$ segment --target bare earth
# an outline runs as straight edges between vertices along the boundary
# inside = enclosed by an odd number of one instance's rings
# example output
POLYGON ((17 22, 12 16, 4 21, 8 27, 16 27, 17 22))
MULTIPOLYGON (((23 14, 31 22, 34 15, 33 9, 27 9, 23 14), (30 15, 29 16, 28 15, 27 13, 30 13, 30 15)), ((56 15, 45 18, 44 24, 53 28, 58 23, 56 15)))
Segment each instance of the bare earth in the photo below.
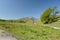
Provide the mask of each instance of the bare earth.
POLYGON ((3 30, 0 30, 0 40, 18 40, 14 37, 9 33, 3 30))

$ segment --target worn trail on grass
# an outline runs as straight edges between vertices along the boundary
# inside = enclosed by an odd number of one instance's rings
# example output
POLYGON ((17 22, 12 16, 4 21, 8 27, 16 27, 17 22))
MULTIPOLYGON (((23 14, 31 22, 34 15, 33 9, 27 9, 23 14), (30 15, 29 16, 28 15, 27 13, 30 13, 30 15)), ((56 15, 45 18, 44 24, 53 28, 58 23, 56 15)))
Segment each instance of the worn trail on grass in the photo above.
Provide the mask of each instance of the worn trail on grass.
POLYGON ((18 40, 16 38, 9 33, 3 30, 0 30, 0 40, 18 40))
POLYGON ((60 27, 53 26, 44 24, 41 25, 46 26, 53 28, 54 29, 60 30, 60 27))

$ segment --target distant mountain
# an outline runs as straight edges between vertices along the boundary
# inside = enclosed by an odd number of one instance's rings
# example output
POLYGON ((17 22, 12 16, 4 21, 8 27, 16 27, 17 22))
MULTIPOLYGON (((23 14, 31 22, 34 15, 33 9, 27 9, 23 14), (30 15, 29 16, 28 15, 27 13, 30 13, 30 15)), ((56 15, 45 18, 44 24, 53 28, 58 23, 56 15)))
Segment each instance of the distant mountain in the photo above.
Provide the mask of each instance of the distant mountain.
POLYGON ((37 22, 38 20, 38 19, 33 17, 24 17, 26 18, 21 18, 17 20, 22 20, 28 22, 26 21, 37 22))
POLYGON ((7 22, 17 22, 24 23, 29 22, 33 22, 33 23, 38 21, 38 19, 33 17, 24 17, 26 18, 22 18, 14 20, 8 20, 0 19, 0 21, 7 22))

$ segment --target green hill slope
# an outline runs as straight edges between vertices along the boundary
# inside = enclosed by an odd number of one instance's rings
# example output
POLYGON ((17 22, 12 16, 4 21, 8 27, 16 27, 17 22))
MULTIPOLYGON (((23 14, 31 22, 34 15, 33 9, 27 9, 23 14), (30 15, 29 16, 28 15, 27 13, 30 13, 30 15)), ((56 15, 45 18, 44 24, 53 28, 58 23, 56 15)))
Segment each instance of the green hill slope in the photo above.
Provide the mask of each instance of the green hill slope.
POLYGON ((1 22, 0 25, 0 29, 6 30, 7 31, 14 35, 18 40, 60 40, 60 30, 58 30, 45 26, 38 25, 34 24, 30 25, 27 24, 27 25, 23 23, 11 23, 5 22, 1 22))
POLYGON ((60 20, 57 21, 50 24, 47 24, 54 27, 60 27, 60 20))

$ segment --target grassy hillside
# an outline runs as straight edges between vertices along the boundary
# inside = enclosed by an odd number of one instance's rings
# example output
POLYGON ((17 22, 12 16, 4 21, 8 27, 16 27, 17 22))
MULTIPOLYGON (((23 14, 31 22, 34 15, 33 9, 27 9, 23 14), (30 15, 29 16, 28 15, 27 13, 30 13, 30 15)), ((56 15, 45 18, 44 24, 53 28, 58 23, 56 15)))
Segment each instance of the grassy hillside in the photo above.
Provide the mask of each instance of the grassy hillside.
POLYGON ((60 30, 57 30, 46 26, 42 26, 40 23, 40 25, 36 24, 32 24, 22 23, 18 23, 6 22, 0 22, 0 29, 6 30, 7 31, 14 35, 18 40, 60 40, 60 30))
POLYGON ((60 27, 60 20, 57 21, 50 24, 47 24, 54 27, 60 27))
POLYGON ((11 29, 10 32, 15 34, 19 40, 60 40, 60 30, 56 30, 48 27, 42 27, 44 26, 40 27, 33 27, 29 26, 31 27, 27 26, 20 26, 22 27, 17 27, 16 29, 16 27, 11 29))

